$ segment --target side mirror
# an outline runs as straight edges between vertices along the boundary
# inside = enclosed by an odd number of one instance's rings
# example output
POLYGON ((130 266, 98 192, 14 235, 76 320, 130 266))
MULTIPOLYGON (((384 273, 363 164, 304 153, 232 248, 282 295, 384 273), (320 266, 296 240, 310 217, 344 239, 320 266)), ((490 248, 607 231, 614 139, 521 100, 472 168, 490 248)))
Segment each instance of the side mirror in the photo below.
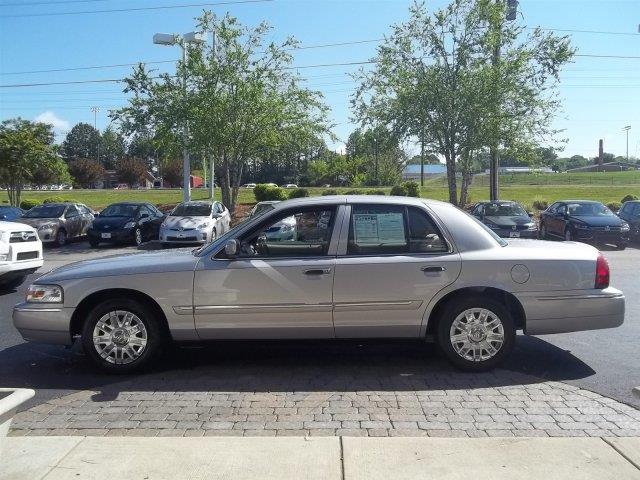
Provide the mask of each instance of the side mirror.
POLYGON ((224 251, 228 258, 234 258, 237 256, 240 249, 239 241, 236 239, 230 239, 225 245, 224 251))
POLYGON ((149 216, 149 214, 147 213, 142 213, 139 218, 141 219, 148 218, 149 216))
POLYGON ((532 218, 534 217, 534 213, 530 211, 526 213, 528 214, 528 216, 532 218))

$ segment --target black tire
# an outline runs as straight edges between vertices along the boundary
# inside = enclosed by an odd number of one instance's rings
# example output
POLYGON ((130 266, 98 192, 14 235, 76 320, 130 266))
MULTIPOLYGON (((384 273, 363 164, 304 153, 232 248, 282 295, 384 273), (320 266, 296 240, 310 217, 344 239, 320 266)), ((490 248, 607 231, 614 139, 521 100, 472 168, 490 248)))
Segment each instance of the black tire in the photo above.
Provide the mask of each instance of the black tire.
POLYGON ((59 229, 56 233, 55 241, 54 242, 56 246, 60 247, 64 246, 67 242, 67 238, 66 231, 63 229, 59 229))
POLYGON ((96 248, 98 247, 100 242, 98 240, 90 239, 89 238, 89 243, 92 248, 96 248))
POLYGON ((628 244, 626 243, 618 243, 620 244, 616 244, 616 249, 619 250, 625 250, 627 248, 628 244))
POLYGON ((165 336, 151 309, 137 301, 124 298, 103 301, 91 310, 83 326, 81 338, 84 350, 87 355, 95 366, 104 371, 111 373, 128 373, 146 368, 152 364, 154 359, 160 354, 165 342, 165 336), (115 311, 123 311, 133 313, 143 324, 146 330, 146 345, 141 350, 140 356, 128 363, 115 363, 107 360, 101 356, 93 342, 93 334, 97 323, 106 315, 115 311))
POLYGON ((514 346, 516 333, 514 322, 507 308, 502 304, 490 298, 484 298, 480 296, 473 296, 462 299, 458 297, 446 305, 439 318, 437 330, 437 340, 439 348, 449 362, 459 369, 470 372, 480 372, 490 370, 502 363, 511 352, 514 346), (488 359, 477 361, 466 359, 455 350, 450 337, 452 325, 458 316, 467 310, 479 308, 488 310, 497 316, 502 325, 504 337, 503 343, 495 354, 488 359))
POLYGON ((575 241, 574 235, 571 229, 570 228, 566 228, 564 234, 564 240, 567 241, 575 241))

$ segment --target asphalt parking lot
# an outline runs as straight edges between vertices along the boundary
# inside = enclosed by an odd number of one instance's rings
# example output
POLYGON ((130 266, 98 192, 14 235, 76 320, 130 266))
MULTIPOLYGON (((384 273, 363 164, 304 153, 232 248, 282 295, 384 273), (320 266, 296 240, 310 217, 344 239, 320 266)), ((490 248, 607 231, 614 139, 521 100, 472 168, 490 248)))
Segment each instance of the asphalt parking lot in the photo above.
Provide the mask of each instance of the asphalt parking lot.
MULTIPOLYGON (((563 435, 640 435, 640 400, 632 398, 631 389, 640 384, 637 351, 640 335, 640 288, 636 279, 640 266, 640 249, 630 248, 624 251, 606 251, 612 270, 612 285, 625 291, 627 302, 626 323, 618 329, 539 337, 520 336, 506 368, 479 375, 462 374, 440 359, 432 346, 411 342, 320 342, 218 343, 198 347, 173 349, 151 373, 126 376, 110 376, 92 371, 79 352, 54 346, 25 343, 11 325, 11 307, 20 300, 30 279, 17 291, 0 294, 0 375, 3 385, 34 388, 38 394, 15 419, 13 434, 91 434, 198 435, 202 434, 269 435, 329 434, 374 435, 420 434, 438 436, 533 435, 556 436, 563 435)), ((69 262, 135 251, 135 247, 105 247, 90 250, 85 242, 75 242, 63 248, 46 248, 43 272, 69 262)))

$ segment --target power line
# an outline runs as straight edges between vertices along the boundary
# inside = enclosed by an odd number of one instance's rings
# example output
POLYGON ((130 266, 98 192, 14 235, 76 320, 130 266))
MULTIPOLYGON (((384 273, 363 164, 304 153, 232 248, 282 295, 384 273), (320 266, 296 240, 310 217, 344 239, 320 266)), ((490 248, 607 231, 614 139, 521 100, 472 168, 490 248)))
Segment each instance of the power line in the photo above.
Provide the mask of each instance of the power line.
POLYGON ((153 11, 169 9, 176 9, 198 7, 241 4, 271 2, 275 0, 234 0, 232 1, 219 2, 211 3, 212 2, 195 4, 172 5, 145 7, 140 7, 117 9, 111 9, 69 12, 56 12, 38 13, 24 14, 2 15, 0 18, 14 18, 37 17, 60 16, 75 15, 90 14, 117 13, 139 11, 153 11))
POLYGON ((0 7, 15 6, 24 6, 47 5, 64 4, 85 3, 104 2, 110 0, 63 0, 61 1, 50 1, 30 2, 8 3, 0 3, 0 7))
POLYGON ((177 60, 165 60, 163 61, 153 61, 143 62, 127 63, 106 65, 102 65, 78 67, 72 67, 52 69, 36 70, 29 71, 13 72, 3 73, 0 75, 8 75, 31 74, 48 73, 61 72, 85 70, 109 68, 113 68, 135 66, 141 63, 148 64, 154 64, 175 63, 177 60))

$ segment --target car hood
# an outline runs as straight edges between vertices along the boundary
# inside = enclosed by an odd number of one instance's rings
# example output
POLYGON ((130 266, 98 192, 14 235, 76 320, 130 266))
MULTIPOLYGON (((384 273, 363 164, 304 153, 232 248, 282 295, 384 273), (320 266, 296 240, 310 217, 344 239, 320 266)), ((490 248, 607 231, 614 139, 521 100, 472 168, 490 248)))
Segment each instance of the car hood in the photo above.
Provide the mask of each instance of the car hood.
POLYGON ((36 231, 33 227, 25 224, 21 222, 16 222, 0 221, 0 232, 5 232, 28 231, 36 231))
POLYGON ((27 224, 37 229, 40 226, 47 224, 60 224, 60 218, 27 218, 23 217, 19 219, 19 223, 27 224))
POLYGON ((484 219, 490 221, 495 224, 500 226, 511 227, 515 225, 523 225, 533 223, 533 219, 528 216, 522 215, 516 216, 485 216, 484 219))
POLYGON ((616 216, 571 216, 570 218, 573 220, 584 223, 591 226, 620 226, 625 222, 616 216))
POLYGON ((153 273, 168 273, 194 270, 199 258, 192 253, 192 249, 163 250, 159 251, 110 256, 97 259, 82 261, 66 265, 51 271, 38 279, 37 283, 56 283, 67 280, 86 278, 153 273))
POLYGON ((169 216, 164 220, 163 225, 168 228, 195 228, 205 222, 212 219, 207 216, 169 216))
POLYGON ((98 229, 106 227, 115 228, 121 228, 127 223, 134 220, 130 217, 96 217, 93 221, 93 226, 98 229))

